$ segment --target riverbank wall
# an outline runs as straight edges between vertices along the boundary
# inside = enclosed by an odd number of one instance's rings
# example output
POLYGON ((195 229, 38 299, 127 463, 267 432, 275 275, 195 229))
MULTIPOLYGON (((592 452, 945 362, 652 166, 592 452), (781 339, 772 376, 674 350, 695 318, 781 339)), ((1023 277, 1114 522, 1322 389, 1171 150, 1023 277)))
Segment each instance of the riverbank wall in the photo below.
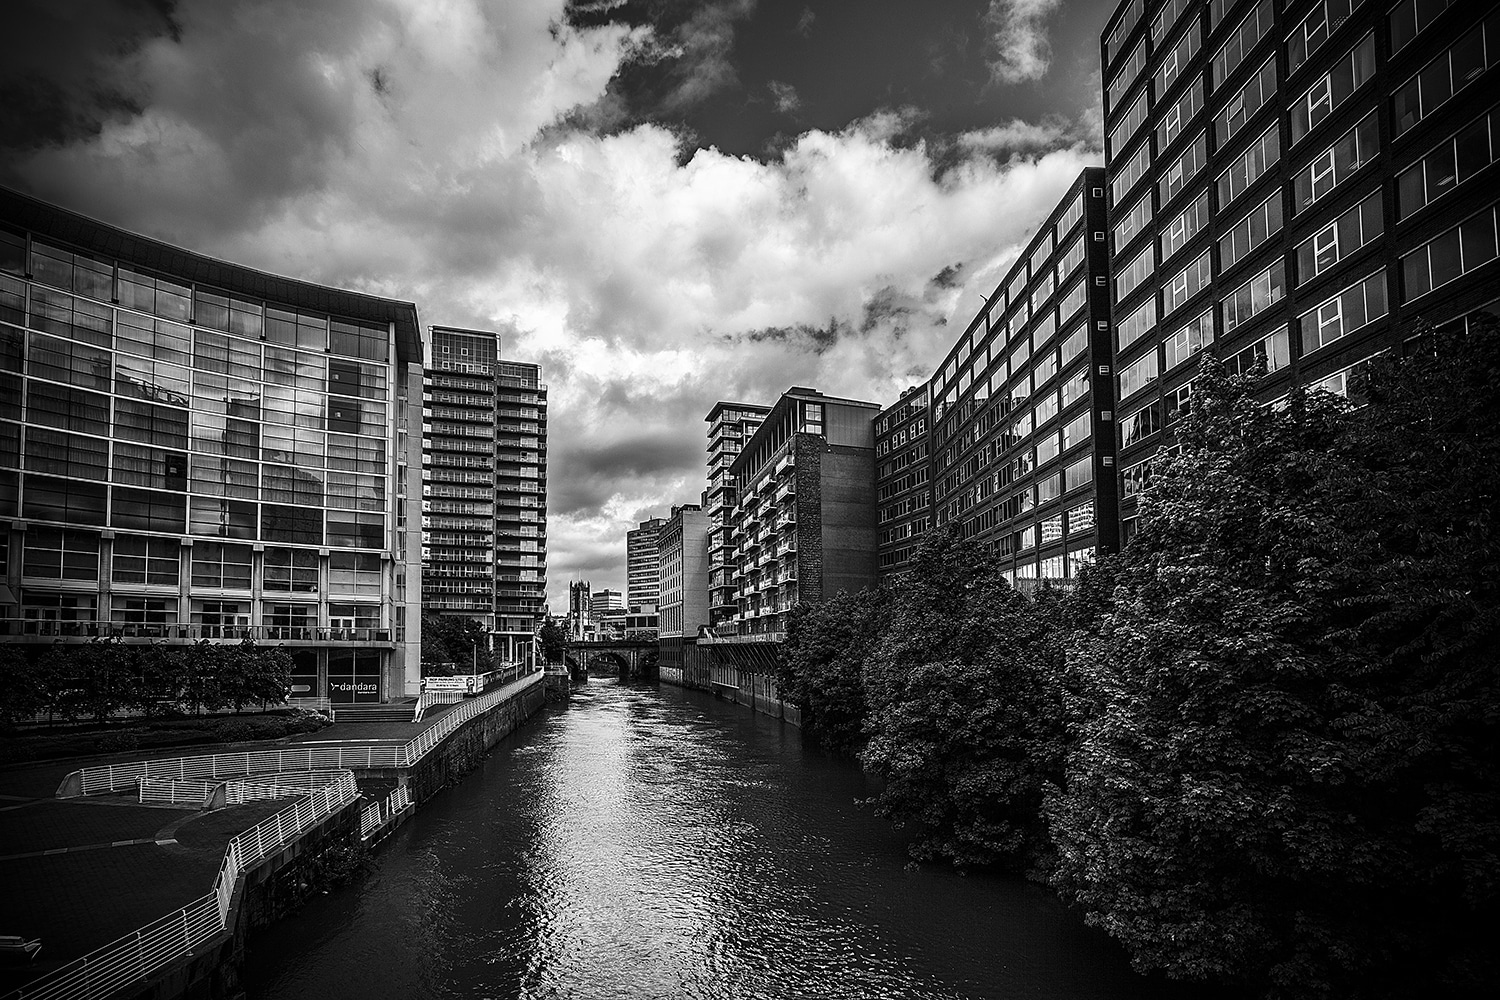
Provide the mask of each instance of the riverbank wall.
MULTIPOLYGON (((96 1000, 231 1000, 243 997, 239 973, 251 934, 299 908, 309 896, 338 885, 362 870, 371 850, 442 789, 477 769, 484 755, 533 716, 546 703, 544 678, 538 673, 465 705, 456 705, 404 747, 380 741, 341 741, 338 748, 289 746, 280 749, 108 765, 71 772, 59 787, 59 797, 117 793, 133 787, 137 777, 190 784, 189 778, 239 774, 243 784, 275 772, 326 769, 343 777, 231 841, 218 879, 204 898, 26 984, 6 998, 63 997, 96 1000), (152 778, 156 771, 170 773, 170 779, 152 778)), ((98 891, 108 894, 111 887, 104 881, 98 891)))
POLYGON ((659 682, 690 689, 708 691, 719 697, 801 727, 801 712, 796 706, 782 700, 774 674, 774 643, 757 643, 700 645, 689 640, 674 649, 670 658, 662 657, 658 674, 659 682))

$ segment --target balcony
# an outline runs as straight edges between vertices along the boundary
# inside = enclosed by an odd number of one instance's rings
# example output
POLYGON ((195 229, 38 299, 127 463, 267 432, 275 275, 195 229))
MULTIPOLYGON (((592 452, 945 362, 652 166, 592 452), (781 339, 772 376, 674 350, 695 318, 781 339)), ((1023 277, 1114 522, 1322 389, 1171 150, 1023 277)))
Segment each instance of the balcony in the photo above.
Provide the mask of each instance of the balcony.
POLYGON ((789 454, 782 457, 775 465, 773 475, 778 477, 787 471, 795 469, 795 462, 792 456, 789 454))
POLYGON ((316 644, 338 643, 387 644, 393 642, 390 630, 381 628, 334 628, 297 625, 241 625, 157 622, 128 622, 93 620, 47 620, 32 618, 0 618, 0 635, 83 641, 108 638, 194 642, 203 640, 229 642, 252 641, 274 643, 286 642, 316 644))
POLYGON ((796 495, 795 481, 790 479, 776 492, 774 499, 778 503, 796 495))

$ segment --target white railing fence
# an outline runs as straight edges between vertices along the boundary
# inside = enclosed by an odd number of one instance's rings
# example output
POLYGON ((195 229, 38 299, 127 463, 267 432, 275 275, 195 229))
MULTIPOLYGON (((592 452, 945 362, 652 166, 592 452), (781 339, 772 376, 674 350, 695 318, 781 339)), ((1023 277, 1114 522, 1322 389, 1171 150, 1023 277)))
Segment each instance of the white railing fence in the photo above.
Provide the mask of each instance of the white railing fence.
POLYGON ((213 784, 207 782, 154 778, 141 778, 138 783, 138 801, 143 804, 191 804, 200 808, 208 801, 214 790, 213 784))
POLYGON ((229 841, 212 892, 24 986, 10 995, 14 1000, 95 1000, 144 979, 226 929, 235 886, 246 869, 297 837, 310 826, 357 799, 358 789, 352 772, 345 771, 298 802, 229 841))

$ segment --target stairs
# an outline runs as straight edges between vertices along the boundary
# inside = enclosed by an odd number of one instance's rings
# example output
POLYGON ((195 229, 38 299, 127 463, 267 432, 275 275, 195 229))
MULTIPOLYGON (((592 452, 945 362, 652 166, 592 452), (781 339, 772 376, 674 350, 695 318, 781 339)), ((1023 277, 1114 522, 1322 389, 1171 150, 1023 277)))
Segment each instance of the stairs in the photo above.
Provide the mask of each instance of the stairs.
POLYGON ((332 706, 335 722, 339 724, 358 723, 374 723, 411 722, 415 709, 415 700, 406 700, 399 702, 372 704, 340 704, 332 706))

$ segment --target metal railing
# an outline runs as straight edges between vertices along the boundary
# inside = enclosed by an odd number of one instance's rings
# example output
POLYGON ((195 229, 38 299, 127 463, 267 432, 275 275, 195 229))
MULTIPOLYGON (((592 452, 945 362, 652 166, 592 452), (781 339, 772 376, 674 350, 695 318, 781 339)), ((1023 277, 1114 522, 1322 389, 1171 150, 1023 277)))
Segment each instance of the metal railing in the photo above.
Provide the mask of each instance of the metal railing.
POLYGON ((398 814, 413 804, 408 786, 402 785, 393 790, 385 800, 373 803, 361 813, 361 839, 368 839, 376 832, 398 814))
POLYGON ((143 779, 220 782, 231 778, 285 771, 333 771, 407 768, 413 766, 456 729, 509 696, 541 681, 541 672, 532 672, 512 684, 464 701, 406 744, 371 742, 342 744, 338 747, 312 746, 106 764, 76 770, 65 776, 56 796, 64 798, 118 791, 134 787, 143 779))
POLYGON ((143 804, 190 804, 200 807, 208 801, 214 790, 213 784, 207 782, 152 778, 141 778, 138 783, 138 801, 143 804))
POLYGON ((305 829, 357 799, 358 791, 353 774, 346 771, 294 804, 230 840, 211 892, 174 911, 26 985, 9 995, 16 1000, 70 1000, 106 997, 144 979, 226 930, 235 889, 247 869, 300 835, 305 829))

